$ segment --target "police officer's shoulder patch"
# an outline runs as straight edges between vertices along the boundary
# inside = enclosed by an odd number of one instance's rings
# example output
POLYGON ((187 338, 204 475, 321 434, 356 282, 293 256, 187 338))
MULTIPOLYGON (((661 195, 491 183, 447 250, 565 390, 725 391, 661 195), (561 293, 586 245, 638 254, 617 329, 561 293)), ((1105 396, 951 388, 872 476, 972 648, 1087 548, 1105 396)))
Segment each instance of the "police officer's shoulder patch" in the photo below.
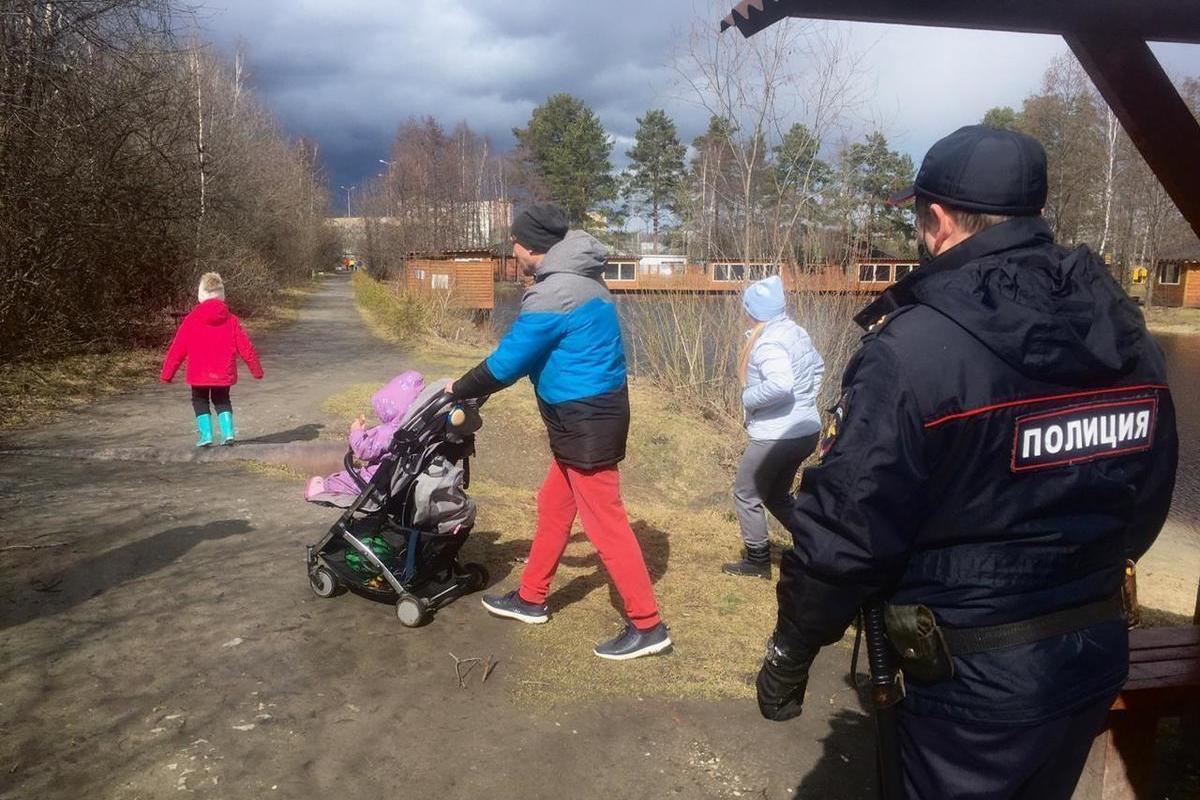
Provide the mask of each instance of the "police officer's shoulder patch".
POLYGON ((905 305, 897 308, 886 314, 882 315, 868 325, 863 339, 871 338, 883 332, 884 328, 901 316, 916 307, 915 305, 905 305))
POLYGON ((817 450, 818 460, 823 461, 834 446, 844 424, 849 411, 849 392, 844 392, 834 407, 827 410, 827 418, 817 450))

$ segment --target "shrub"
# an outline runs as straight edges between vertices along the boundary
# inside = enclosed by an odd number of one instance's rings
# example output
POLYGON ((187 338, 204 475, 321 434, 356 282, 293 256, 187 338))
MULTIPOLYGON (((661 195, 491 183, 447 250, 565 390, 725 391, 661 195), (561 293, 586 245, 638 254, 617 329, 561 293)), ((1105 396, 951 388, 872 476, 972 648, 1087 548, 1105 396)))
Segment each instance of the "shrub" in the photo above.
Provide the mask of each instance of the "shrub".
MULTIPOLYGON (((736 367, 743 333, 751 326, 738 296, 660 292, 629 303, 625 311, 626 336, 634 373, 650 379, 683 405, 697 409, 705 416, 737 426, 742 420, 741 386, 736 367)), ((860 332, 851 319, 863 301, 855 296, 810 294, 789 294, 790 315, 807 331, 825 362, 825 375, 817 406, 823 410, 835 404, 843 368, 857 346, 860 332)))
POLYGON ((429 305, 425 300, 411 293, 394 291, 388 284, 373 279, 362 271, 355 273, 352 280, 358 305, 386 337, 399 341, 410 341, 431 331, 431 315, 429 305))

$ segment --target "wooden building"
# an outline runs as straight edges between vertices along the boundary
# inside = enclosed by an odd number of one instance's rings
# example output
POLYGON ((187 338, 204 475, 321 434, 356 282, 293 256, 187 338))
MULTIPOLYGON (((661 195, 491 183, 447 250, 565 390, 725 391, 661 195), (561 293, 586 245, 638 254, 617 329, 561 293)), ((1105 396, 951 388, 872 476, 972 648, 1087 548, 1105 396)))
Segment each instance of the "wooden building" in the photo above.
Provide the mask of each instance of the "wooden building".
POLYGON ((458 307, 479 311, 491 311, 495 307, 494 276, 496 269, 496 259, 489 254, 452 257, 430 258, 406 258, 404 269, 404 281, 407 290, 412 292, 447 293, 451 303, 458 307))
POLYGON ((917 262, 910 259, 874 259, 855 262, 847 267, 827 266, 813 271, 762 262, 716 261, 700 264, 684 264, 682 269, 674 266, 669 274, 644 268, 639 259, 615 256, 609 258, 604 275, 607 284, 614 294, 632 294, 650 292, 678 292, 716 294, 739 293, 748 283, 773 275, 781 275, 786 291, 870 295, 877 294, 916 268, 917 262))
POLYGON ((1152 300, 1153 304, 1169 307, 1200 308, 1200 238, 1195 238, 1177 247, 1167 249, 1159 260, 1152 300))

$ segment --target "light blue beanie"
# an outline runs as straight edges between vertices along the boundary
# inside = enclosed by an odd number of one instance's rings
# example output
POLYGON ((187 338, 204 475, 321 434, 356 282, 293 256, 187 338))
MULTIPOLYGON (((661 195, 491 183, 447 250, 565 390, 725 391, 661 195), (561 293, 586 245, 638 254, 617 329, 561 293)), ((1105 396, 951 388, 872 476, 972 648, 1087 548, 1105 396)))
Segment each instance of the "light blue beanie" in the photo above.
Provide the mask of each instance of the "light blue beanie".
POLYGON ((743 303, 746 310, 754 319, 761 321, 767 321, 784 314, 786 309, 784 292, 781 278, 776 275, 758 281, 748 286, 743 295, 743 303))

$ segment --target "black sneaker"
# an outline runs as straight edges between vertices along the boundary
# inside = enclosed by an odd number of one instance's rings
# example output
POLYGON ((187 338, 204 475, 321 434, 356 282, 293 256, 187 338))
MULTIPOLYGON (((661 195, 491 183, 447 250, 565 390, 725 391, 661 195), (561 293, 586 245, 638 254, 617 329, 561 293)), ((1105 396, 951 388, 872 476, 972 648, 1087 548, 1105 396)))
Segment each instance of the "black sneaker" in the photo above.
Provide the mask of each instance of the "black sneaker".
POLYGON ((652 628, 644 631, 638 629, 631 624, 627 624, 624 631, 612 639, 596 646, 592 652, 599 657, 611 660, 629 660, 643 656, 661 653, 672 647, 667 626, 661 622, 652 628))
POLYGON ((770 579, 772 574, 769 552, 769 546, 761 548, 744 548, 743 557, 738 561, 724 564, 721 571, 730 575, 770 579))
POLYGON ((501 595, 485 595, 482 600, 482 605, 492 614, 501 617, 508 618, 531 624, 540 624, 549 621, 549 613, 546 605, 529 603, 520 598, 518 591, 514 591, 501 595))

